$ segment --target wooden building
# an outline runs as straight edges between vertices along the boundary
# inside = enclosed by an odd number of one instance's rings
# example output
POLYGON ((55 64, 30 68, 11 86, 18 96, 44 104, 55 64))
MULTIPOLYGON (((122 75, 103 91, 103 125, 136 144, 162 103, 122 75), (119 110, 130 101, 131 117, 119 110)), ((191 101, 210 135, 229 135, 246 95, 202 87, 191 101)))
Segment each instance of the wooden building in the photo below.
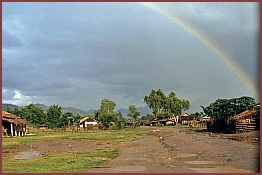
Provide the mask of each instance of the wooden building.
POLYGON ((247 110, 230 118, 229 121, 229 129, 233 132, 246 131, 250 131, 259 130, 260 128, 259 123, 260 125, 260 111, 259 109, 257 110, 247 110))
POLYGON ((206 116, 201 118, 200 117, 200 122, 201 124, 205 124, 210 121, 211 121, 211 117, 206 116))
POLYGON ((166 118, 167 119, 155 119, 150 122, 150 125, 153 126, 163 126, 172 125, 176 125, 176 123, 174 119, 170 119, 166 118))
POLYGON ((131 119, 127 119, 126 121, 125 119, 126 126, 130 127, 131 126, 133 125, 133 120, 131 119))
POLYGON ((93 119, 88 116, 85 117, 79 120, 79 122, 78 122, 80 130, 87 129, 93 129, 97 127, 98 126, 98 122, 94 119, 93 119))
POLYGON ((185 125, 194 124, 198 121, 197 120, 196 116, 193 115, 183 114, 179 116, 178 123, 182 125, 185 125))
POLYGON ((25 136, 26 134, 26 125, 30 123, 31 122, 27 122, 29 121, 24 120, 17 116, 12 114, 5 111, 2 111, 2 127, 3 131, 2 135, 5 136, 25 136))
POLYGON ((140 121, 140 126, 149 126, 150 125, 150 121, 148 120, 140 120, 139 123, 140 121))

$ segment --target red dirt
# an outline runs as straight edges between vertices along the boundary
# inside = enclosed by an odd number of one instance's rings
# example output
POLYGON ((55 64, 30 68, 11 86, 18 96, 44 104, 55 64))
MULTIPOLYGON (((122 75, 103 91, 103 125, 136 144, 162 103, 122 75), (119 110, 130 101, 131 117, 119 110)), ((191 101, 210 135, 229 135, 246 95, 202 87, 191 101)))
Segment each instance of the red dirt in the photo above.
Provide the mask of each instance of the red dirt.
POLYGON ((205 132, 200 132, 184 130, 174 128, 160 127, 150 127, 149 131, 140 138, 127 142, 118 144, 113 144, 113 142, 93 141, 60 140, 49 142, 41 142, 22 145, 19 149, 15 150, 12 154, 8 153, 10 157, 25 151, 33 150, 49 154, 53 152, 62 152, 78 150, 83 150, 87 151, 96 150, 113 149, 118 148, 120 151, 120 155, 116 158, 106 163, 102 166, 89 169, 87 172, 94 173, 119 173, 124 172, 155 173, 200 173, 202 172, 213 173, 211 172, 220 173, 228 172, 226 173, 254 173, 259 172, 259 131, 239 134, 213 134, 205 132))
POLYGON ((121 151, 120 156, 104 165, 100 168, 92 168, 87 172, 104 173, 137 172, 144 173, 195 173, 199 172, 214 173, 250 173, 259 172, 259 132, 254 132, 239 134, 233 134, 229 135, 223 134, 214 134, 203 132, 181 130, 173 128, 157 127, 151 127, 150 131, 141 138, 118 146, 121 151), (229 138, 235 138, 241 141, 236 141, 229 138))

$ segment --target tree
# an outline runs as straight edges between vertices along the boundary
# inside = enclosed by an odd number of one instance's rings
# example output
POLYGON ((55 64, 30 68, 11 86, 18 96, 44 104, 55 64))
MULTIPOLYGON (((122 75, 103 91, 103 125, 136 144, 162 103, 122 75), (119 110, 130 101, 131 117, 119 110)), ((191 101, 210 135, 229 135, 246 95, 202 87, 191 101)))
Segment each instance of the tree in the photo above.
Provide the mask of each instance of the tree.
POLYGON ((111 113, 113 112, 116 105, 115 102, 108 100, 110 99, 105 99, 103 100, 102 100, 100 108, 102 113, 106 114, 111 113))
POLYGON ((70 112, 65 112, 67 113, 63 113, 61 117, 60 123, 62 123, 59 125, 64 126, 70 126, 68 125, 73 126, 74 122, 74 117, 72 113, 70 112))
MULTIPOLYGON (((19 110, 16 106, 12 112, 14 115, 19 116, 21 115, 21 110, 19 110)), ((43 118, 44 118, 44 117, 43 116, 43 118)), ((41 120, 42 122, 42 119, 41 120)))
POLYGON ((105 99, 101 101, 100 109, 96 110, 95 109, 94 116, 95 114, 95 119, 98 120, 99 123, 102 128, 107 129, 111 126, 109 125, 115 125, 122 116, 122 114, 118 112, 114 112, 114 109, 116 105, 115 102, 109 100, 109 99, 105 99))
POLYGON ((157 90, 152 89, 150 94, 144 96, 144 100, 153 111, 153 113, 157 118, 161 118, 172 117, 178 115, 180 115, 184 110, 188 110, 190 106, 190 102, 189 101, 185 99, 181 99, 176 96, 175 92, 171 91, 167 97, 160 88, 156 91, 157 90))
POLYGON ((138 119, 138 115, 139 117, 140 113, 134 105, 130 105, 129 108, 129 114, 128 112, 127 116, 131 117, 133 121, 137 121, 138 119))
POLYGON ((145 95, 144 98, 144 103, 145 101, 147 105, 148 104, 149 107, 153 110, 153 114, 156 116, 158 116, 162 114, 165 110, 166 97, 162 90, 159 88, 158 90, 152 89, 150 94, 149 95, 145 95))
POLYGON ((5 110, 6 112, 14 114, 11 112, 13 112, 12 109, 11 110, 8 104, 5 110))
POLYGON ((244 96, 239 98, 225 99, 218 99, 214 102, 207 106, 208 107, 200 106, 203 110, 206 115, 210 116, 215 117, 218 119, 226 119, 232 117, 237 114, 238 114, 247 110, 253 109, 256 104, 255 99, 250 97, 248 97, 244 96))
MULTIPOLYGON (((21 111, 18 113, 20 113, 20 117, 36 125, 41 124, 45 122, 45 114, 42 108, 37 106, 32 103, 28 105, 26 105, 21 107, 21 111)), ((17 109, 16 111, 18 112, 17 109)))
POLYGON ((138 117, 140 114, 140 113, 134 105, 130 105, 129 108, 129 114, 128 112, 127 116, 131 117, 133 121, 133 125, 136 126, 140 125, 139 124, 138 121, 138 117))
POLYGON ((55 105, 56 104, 52 105, 47 109, 47 120, 46 120, 48 124, 50 127, 51 128, 61 127, 62 126, 61 119, 62 114, 62 110, 61 106, 55 105))

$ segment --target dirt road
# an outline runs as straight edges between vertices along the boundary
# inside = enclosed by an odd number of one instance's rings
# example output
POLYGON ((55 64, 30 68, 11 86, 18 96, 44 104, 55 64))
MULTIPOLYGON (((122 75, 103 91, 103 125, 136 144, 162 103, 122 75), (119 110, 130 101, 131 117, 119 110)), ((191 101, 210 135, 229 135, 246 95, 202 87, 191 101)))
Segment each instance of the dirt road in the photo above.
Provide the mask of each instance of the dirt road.
POLYGON ((28 159, 40 153, 47 154, 51 154, 55 152, 80 151, 105 150, 120 149, 120 155, 116 158, 99 167, 88 169, 87 172, 96 173, 177 173, 255 173, 260 172, 259 167, 259 159, 260 155, 259 150, 259 140, 260 136, 258 131, 239 134, 218 134, 193 131, 182 129, 163 127, 149 127, 149 131, 140 137, 128 142, 122 142, 119 144, 115 144, 114 140, 105 141, 99 140, 81 140, 65 140, 65 139, 48 142, 45 141, 41 142, 29 143, 21 145, 18 149, 11 152, 4 153, 16 159, 28 159), (25 152, 30 154, 20 154, 25 152))
POLYGON ((112 160, 100 167, 89 169, 88 172, 97 173, 119 173, 123 172, 130 173, 252 173, 259 172, 259 132, 246 133, 238 135, 213 134, 209 133, 190 131, 172 128, 160 127, 150 127, 150 129, 143 137, 117 146, 120 150, 120 156, 112 160), (229 139, 234 138, 235 140, 229 139))

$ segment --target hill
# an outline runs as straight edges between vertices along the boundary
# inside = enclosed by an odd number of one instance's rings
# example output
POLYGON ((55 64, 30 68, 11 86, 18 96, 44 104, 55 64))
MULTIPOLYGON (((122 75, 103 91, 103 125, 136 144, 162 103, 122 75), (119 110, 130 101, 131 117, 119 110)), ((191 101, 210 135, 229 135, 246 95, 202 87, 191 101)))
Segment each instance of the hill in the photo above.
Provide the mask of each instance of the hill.
MULTIPOLYGON (((80 109, 72 107, 62 107, 62 111, 63 113, 70 112, 74 115, 76 115, 78 114, 82 116, 86 116, 92 114, 94 114, 94 110, 89 110, 87 111, 80 109)), ((152 113, 152 110, 147 106, 143 106, 145 107, 140 107, 136 109, 140 112, 140 117, 147 115, 148 113, 152 113)), ((15 107, 16 108, 20 109, 21 106, 19 106, 11 104, 2 104, 2 110, 6 110, 7 109, 7 105, 12 111, 15 107)), ((129 111, 129 110, 124 108, 120 108, 117 112, 121 112, 124 118, 128 118, 127 114, 129 111)), ((41 108, 46 112, 49 107, 43 104, 33 104, 41 108)))
MULTIPOLYGON (((80 114, 82 116, 86 116, 90 114, 94 114, 94 110, 84 111, 84 110, 72 107, 62 107, 62 113, 70 112, 75 115, 80 114)), ((20 109, 20 106, 15 105, 11 104, 2 104, 2 110, 6 110, 7 109, 7 105, 12 111, 15 107, 16 108, 20 109)), ((46 112, 49 107, 50 106, 47 106, 43 104, 33 104, 36 106, 40 107, 46 112)))
POLYGON ((14 110, 16 108, 20 109, 20 107, 16 105, 10 104, 2 104, 2 110, 6 110, 8 106, 11 110, 14 110))

